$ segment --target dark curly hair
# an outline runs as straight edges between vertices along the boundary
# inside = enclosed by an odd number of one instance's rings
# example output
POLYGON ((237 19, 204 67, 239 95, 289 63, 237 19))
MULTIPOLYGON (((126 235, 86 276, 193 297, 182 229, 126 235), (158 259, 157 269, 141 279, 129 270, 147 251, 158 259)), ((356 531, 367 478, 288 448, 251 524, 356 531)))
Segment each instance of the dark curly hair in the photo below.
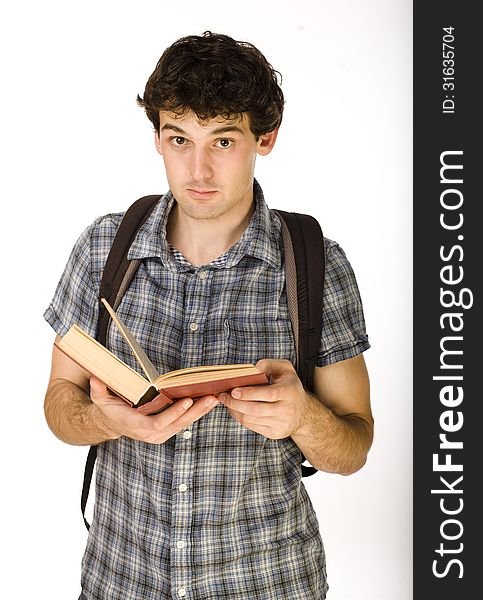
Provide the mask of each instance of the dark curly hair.
POLYGON ((243 113, 248 113, 251 131, 256 137, 274 130, 280 125, 283 113, 284 97, 277 79, 282 76, 268 62, 258 49, 248 42, 236 41, 229 36, 206 31, 200 36, 187 36, 179 39, 164 51, 146 85, 143 99, 138 95, 137 100, 158 132, 160 127, 159 110, 166 110, 181 116, 192 110, 202 122, 220 116, 228 120, 238 118, 243 113))

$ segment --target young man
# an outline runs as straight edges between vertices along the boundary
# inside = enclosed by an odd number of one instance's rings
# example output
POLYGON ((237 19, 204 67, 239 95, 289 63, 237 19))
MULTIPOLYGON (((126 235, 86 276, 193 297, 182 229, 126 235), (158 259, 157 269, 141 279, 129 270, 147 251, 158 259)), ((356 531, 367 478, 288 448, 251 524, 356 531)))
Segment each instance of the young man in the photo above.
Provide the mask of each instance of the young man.
MULTIPOLYGON (((357 284, 342 249, 326 239, 326 277, 322 337, 314 376, 316 394, 306 393, 294 369, 295 347, 287 306, 280 223, 266 205, 254 174, 256 156, 271 153, 282 118, 283 100, 276 73, 254 46, 208 32, 180 39, 164 52, 139 101, 154 125, 156 148, 163 158, 170 189, 138 233, 128 256, 143 261, 117 310, 160 372, 202 364, 252 362, 272 377, 270 386, 237 388, 228 394, 181 400, 156 416, 141 416, 54 347, 51 376, 45 400, 45 412, 50 428, 62 440, 71 444, 98 444, 95 514, 83 562, 81 598, 111 600, 189 598, 321 600, 326 594, 325 557, 316 517, 300 478, 301 453, 319 470, 347 475, 363 467, 373 436, 368 379, 362 352, 369 347, 357 284)), ((99 308, 99 284, 106 257, 122 215, 113 214, 97 219, 77 241, 45 318, 61 337, 74 322, 94 336, 99 308)), ((122 360, 137 367, 116 328, 109 328, 108 345, 122 360)))

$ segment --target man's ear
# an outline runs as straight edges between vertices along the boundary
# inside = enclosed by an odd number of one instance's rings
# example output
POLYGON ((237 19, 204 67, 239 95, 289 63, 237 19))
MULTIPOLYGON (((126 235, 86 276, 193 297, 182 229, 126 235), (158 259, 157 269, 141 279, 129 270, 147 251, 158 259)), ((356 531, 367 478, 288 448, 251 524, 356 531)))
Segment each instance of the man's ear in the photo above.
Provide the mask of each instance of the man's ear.
POLYGON ((157 151, 161 156, 162 154, 161 143, 159 133, 158 131, 155 131, 155 144, 157 151))
POLYGON ((272 150, 275 144, 278 134, 279 128, 277 128, 271 132, 261 135, 258 140, 257 145, 257 153, 262 156, 269 154, 272 150))

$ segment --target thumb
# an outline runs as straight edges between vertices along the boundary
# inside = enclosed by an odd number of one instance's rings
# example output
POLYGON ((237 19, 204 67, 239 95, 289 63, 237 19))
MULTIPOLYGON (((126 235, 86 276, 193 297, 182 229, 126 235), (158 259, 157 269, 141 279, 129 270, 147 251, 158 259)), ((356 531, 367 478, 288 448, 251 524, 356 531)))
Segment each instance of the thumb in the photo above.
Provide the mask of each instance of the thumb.
POLYGON ((276 377, 287 373, 294 372, 294 368, 291 362, 287 360, 275 359, 261 359, 256 363, 256 367, 261 371, 273 377, 276 377))
POLYGON ((105 385, 101 380, 94 376, 91 376, 90 380, 88 381, 90 382, 91 396, 94 395, 95 397, 99 397, 101 395, 105 395, 107 391, 107 387, 105 385))

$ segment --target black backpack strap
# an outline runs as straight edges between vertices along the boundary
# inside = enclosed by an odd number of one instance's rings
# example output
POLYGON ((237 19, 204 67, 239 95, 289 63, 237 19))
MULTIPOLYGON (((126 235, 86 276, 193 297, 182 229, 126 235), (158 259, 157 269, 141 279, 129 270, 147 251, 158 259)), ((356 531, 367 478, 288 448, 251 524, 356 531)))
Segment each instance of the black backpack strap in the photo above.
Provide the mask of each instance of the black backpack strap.
POLYGON ((97 456, 97 446, 90 446, 85 466, 84 473, 83 484, 81 496, 81 509, 84 522, 88 531, 90 529, 90 525, 87 520, 85 516, 85 511, 89 494, 93 473, 96 460, 97 456))
MULTIPOLYGON (((99 299, 106 298, 115 311, 137 270, 141 261, 137 260, 129 261, 127 257, 129 250, 139 230, 146 221, 161 197, 160 195, 152 195, 143 197, 134 202, 125 213, 117 231, 105 265, 100 285, 99 299)), ((88 530, 90 526, 85 517, 85 512, 97 454, 97 446, 91 446, 86 461, 81 498, 81 510, 85 524, 88 530)), ((103 304, 99 301, 99 313, 96 338, 102 345, 106 345, 107 332, 109 321, 109 315, 103 304)))
MULTIPOLYGON (((276 212, 281 219, 285 258, 286 285, 288 305, 297 346, 297 372, 302 383, 307 390, 313 391, 313 377, 316 360, 320 346, 322 318, 322 304, 325 275, 325 245, 322 231, 317 220, 308 215, 277 210, 276 212)), ((318 471, 314 467, 302 465, 302 476, 308 476, 318 471)))
MULTIPOLYGON (((148 218, 161 196, 157 195, 141 197, 129 207, 122 219, 107 258, 100 285, 99 301, 103 296, 115 310, 116 310, 140 263, 127 260, 127 254, 139 230, 148 218)), ((105 345, 109 319, 109 315, 103 304, 99 303, 99 315, 96 338, 101 344, 105 345)))

